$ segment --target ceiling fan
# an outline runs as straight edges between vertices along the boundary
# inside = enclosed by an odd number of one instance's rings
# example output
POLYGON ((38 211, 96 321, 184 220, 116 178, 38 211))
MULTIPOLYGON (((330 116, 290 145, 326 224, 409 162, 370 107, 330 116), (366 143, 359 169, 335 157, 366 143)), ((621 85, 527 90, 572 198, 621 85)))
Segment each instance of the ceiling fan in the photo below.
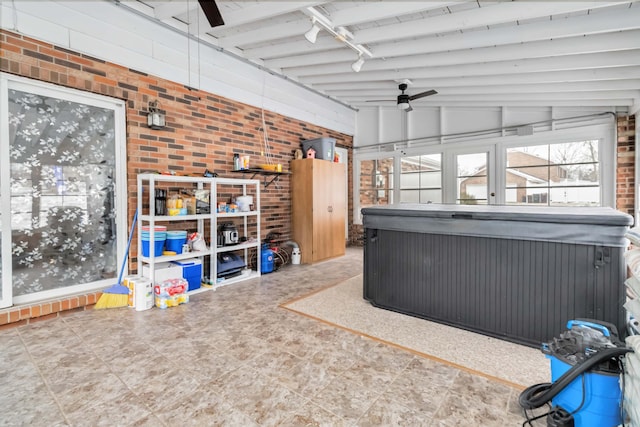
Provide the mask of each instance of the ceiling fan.
POLYGON ((213 27, 224 25, 224 21, 222 17, 218 8, 215 0, 198 0, 198 2, 212 28, 213 27))
MULTIPOLYGON (((402 93, 397 96, 397 105, 399 109, 409 112, 413 110, 410 104, 410 100, 411 101, 428 96, 434 95, 438 93, 436 90, 430 90, 415 94, 416 95, 409 95, 404 93, 408 86, 407 83, 400 83, 398 86, 402 93)), ((371 100, 370 102, 376 102, 385 101, 387 100, 371 100)))

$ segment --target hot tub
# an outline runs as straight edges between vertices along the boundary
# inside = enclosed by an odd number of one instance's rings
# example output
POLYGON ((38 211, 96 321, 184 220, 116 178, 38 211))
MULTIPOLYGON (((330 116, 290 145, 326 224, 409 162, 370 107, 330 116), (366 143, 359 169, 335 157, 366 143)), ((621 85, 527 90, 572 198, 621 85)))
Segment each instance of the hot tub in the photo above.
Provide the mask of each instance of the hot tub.
POLYGON ((426 204, 402 204, 362 209, 365 232, 364 257, 364 298, 375 306, 443 323, 519 343, 536 346, 562 333, 569 319, 590 318, 612 323, 621 331, 625 331, 624 291, 625 269, 623 253, 627 244, 624 234, 632 223, 632 217, 610 208, 568 208, 426 204))

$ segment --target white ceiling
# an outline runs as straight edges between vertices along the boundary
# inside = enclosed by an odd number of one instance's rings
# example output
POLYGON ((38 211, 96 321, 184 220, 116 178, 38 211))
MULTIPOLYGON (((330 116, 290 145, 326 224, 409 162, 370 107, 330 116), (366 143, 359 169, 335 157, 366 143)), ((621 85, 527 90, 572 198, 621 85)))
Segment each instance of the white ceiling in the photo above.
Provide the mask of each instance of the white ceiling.
POLYGON ((210 27, 196 0, 122 0, 123 3, 147 16, 277 73, 350 106, 358 108, 382 105, 395 106, 399 80, 410 79, 409 96, 433 88, 439 94, 411 101, 412 106, 520 106, 609 107, 636 112, 640 107, 640 2, 552 1, 359 1, 216 1, 226 24, 214 28, 210 27), (303 35, 311 27, 313 15, 323 15, 334 29, 345 28, 351 34, 346 38, 354 45, 360 45, 373 54, 356 74, 350 66, 358 57, 358 53, 322 29, 313 45, 303 35))

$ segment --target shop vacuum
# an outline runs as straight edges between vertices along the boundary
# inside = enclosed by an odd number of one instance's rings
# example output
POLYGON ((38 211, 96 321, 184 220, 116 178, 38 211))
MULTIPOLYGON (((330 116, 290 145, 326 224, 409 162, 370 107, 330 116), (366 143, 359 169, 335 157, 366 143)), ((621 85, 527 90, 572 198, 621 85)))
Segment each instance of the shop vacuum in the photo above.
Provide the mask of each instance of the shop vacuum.
POLYGON ((525 389, 519 396, 519 404, 524 410, 527 419, 523 425, 547 416, 547 427, 616 427, 623 424, 622 402, 624 381, 621 358, 633 349, 626 348, 619 338, 617 328, 610 323, 589 319, 575 319, 567 322, 567 330, 551 342, 542 344, 542 351, 550 360, 552 383, 536 384, 525 389), (551 410, 547 413, 530 418, 527 411, 550 403, 551 410))

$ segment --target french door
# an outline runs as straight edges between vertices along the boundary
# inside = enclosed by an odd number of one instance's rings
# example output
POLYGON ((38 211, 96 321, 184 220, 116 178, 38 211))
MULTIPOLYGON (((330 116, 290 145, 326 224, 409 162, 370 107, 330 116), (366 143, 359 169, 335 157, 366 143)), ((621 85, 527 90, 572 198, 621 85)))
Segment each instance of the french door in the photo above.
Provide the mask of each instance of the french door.
POLYGON ((124 238, 118 239, 118 230, 126 230, 125 151, 124 103, 120 101, 2 74, 0 92, 1 163, 0 188, 1 264, 0 277, 2 281, 1 306, 30 302, 98 288, 113 283, 117 273, 117 260, 121 258, 124 238))
POLYGON ((496 192, 495 149, 492 145, 461 150, 453 150, 446 154, 448 158, 449 167, 447 173, 448 188, 456 191, 447 191, 447 202, 459 204, 485 205, 498 203, 496 192))

